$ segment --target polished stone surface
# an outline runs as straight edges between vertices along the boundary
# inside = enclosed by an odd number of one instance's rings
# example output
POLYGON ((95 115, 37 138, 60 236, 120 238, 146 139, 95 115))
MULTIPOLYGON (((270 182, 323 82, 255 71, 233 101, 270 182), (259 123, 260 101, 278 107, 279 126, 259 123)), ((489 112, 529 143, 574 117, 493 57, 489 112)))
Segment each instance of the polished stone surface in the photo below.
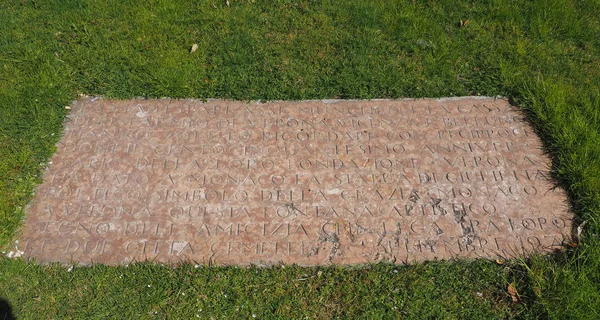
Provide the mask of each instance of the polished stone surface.
POLYGON ((398 263, 464 257, 508 258, 561 248, 571 237, 572 215, 569 211, 565 193, 554 185, 550 175, 550 160, 541 149, 541 143, 519 110, 503 99, 467 97, 446 99, 347 101, 320 101, 251 103, 217 100, 136 100, 122 101, 86 99, 74 102, 63 137, 27 212, 19 247, 27 256, 43 262, 119 264, 147 260, 166 263, 186 260, 198 263, 267 265, 279 263, 307 265, 356 264, 386 260, 398 263))

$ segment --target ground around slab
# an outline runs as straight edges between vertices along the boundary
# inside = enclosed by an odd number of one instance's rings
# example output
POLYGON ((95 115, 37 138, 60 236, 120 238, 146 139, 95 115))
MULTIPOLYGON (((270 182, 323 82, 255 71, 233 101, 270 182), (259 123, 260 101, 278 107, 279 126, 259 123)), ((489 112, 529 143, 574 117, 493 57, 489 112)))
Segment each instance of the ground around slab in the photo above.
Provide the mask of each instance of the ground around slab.
POLYGON ((4 257, 0 259, 0 299, 6 301, 17 318, 104 318, 108 317, 175 318, 391 318, 600 318, 600 45, 599 4, 594 1, 500 1, 489 3, 444 1, 400 3, 349 1, 344 5, 311 1, 289 2, 220 1, 198 3, 190 1, 115 2, 69 1, 44 2, 24 0, 0 3, 0 242, 4 257), (358 268, 285 266, 265 269, 184 265, 175 268, 148 263, 119 267, 84 267, 42 266, 16 258, 15 243, 26 207, 62 132, 62 122, 72 101, 82 95, 116 98, 219 98, 241 100, 371 99, 382 98, 466 96, 470 95, 505 96, 524 109, 554 160, 553 175, 567 191, 577 219, 576 238, 559 253, 517 261, 489 261, 431 262, 410 266, 375 265, 358 268))

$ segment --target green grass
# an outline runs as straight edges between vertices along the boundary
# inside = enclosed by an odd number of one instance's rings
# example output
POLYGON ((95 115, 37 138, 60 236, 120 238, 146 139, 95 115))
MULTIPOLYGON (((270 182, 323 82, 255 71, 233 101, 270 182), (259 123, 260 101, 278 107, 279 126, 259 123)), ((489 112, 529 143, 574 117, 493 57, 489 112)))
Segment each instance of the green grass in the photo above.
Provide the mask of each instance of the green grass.
POLYGON ((117 98, 146 97, 229 98, 243 100, 428 97, 475 95, 506 95, 523 107, 554 158, 553 174, 568 193, 579 222, 587 221, 579 244, 563 253, 500 265, 485 261, 433 262, 407 267, 378 265, 361 268, 197 268, 187 265, 176 268, 143 264, 120 268, 100 266, 68 270, 63 267, 36 265, 0 257, 0 298, 9 301, 17 318, 189 318, 199 314, 202 318, 301 317, 320 318, 385 318, 405 316, 409 318, 600 318, 600 61, 600 3, 596 1, 405 1, 273 1, 208 1, 63 1, 0 0, 0 245, 8 251, 17 234, 27 204, 60 135, 66 106, 81 93, 117 98), (513 304, 505 287, 514 281, 522 299, 513 304), (194 54, 188 52, 194 42, 200 46, 194 54))
POLYGON ((53 318, 95 318, 118 317, 123 319, 142 318, 166 318, 182 319, 213 316, 217 318, 251 318, 253 313, 258 319, 271 317, 292 318, 328 318, 358 316, 372 318, 392 318, 404 315, 419 318, 487 318, 513 313, 502 295, 500 284, 489 288, 489 283, 494 283, 506 276, 490 262, 474 262, 461 265, 459 274, 456 266, 449 264, 429 264, 412 267, 398 267, 379 265, 354 270, 338 268, 307 268, 291 267, 266 269, 252 268, 194 268, 193 264, 175 268, 146 264, 141 264, 118 268, 99 266, 88 268, 75 268, 70 271, 63 267, 39 267, 21 262, 3 260, 0 265, 5 272, 3 288, 10 292, 11 301, 24 317, 43 315, 53 318))

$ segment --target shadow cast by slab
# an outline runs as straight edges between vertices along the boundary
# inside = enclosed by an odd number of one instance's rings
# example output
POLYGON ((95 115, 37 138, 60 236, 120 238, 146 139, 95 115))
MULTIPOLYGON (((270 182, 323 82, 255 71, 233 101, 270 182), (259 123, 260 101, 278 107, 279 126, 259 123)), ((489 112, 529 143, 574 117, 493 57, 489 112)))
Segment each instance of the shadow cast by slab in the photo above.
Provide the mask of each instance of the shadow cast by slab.
POLYGON ((0 299, 0 320, 14 320, 16 319, 12 313, 12 309, 10 304, 5 300, 1 298, 0 299))

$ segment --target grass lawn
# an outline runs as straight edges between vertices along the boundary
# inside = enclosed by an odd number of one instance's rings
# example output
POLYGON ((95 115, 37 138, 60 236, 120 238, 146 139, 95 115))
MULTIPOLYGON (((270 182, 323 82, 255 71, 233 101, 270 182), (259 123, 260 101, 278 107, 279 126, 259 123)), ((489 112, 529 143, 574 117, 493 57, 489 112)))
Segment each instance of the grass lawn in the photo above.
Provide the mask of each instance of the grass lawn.
POLYGON ((255 268, 136 265, 125 267, 80 267, 40 266, 17 259, 0 258, 0 299, 9 303, 16 318, 302 318, 565 318, 600 319, 600 18, 600 1, 545 0, 433 1, 253 1, 219 1, 160 0, 154 1, 0 0, 0 251, 9 251, 16 237, 26 206, 62 131, 65 107, 81 94, 121 97, 224 98, 243 100, 355 99, 481 95, 509 97, 524 108, 554 159, 553 174, 569 194, 578 223, 586 221, 579 243, 559 254, 503 264, 488 261, 430 262, 413 266, 375 265, 358 268, 304 268, 291 266, 263 269, 255 268), (514 303, 507 289, 510 283, 517 289, 520 298, 514 303), (199 44, 196 52, 189 53, 193 43, 199 44))

